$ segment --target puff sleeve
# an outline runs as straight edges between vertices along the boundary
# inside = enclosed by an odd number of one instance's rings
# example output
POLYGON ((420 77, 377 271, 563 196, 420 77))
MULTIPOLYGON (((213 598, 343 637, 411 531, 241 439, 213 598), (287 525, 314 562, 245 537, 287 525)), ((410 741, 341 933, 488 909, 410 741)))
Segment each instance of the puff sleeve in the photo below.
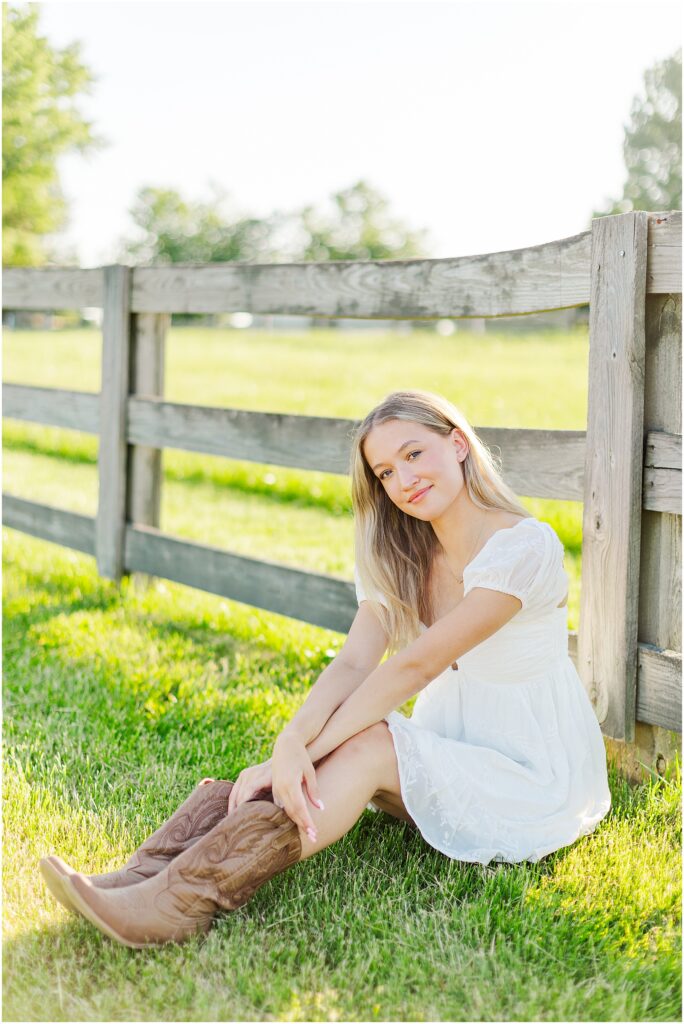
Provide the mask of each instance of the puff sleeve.
MULTIPOLYGON (((357 567, 355 564, 354 569, 354 581, 355 583, 357 600, 358 604, 367 599, 367 595, 362 586, 357 567)), ((376 600, 385 607, 387 607, 387 603, 383 596, 378 592, 376 591, 373 595, 372 599, 376 600)))
POLYGON ((564 548, 553 528, 545 522, 528 517, 513 528, 500 530, 491 537, 483 549, 464 570, 464 597, 472 588, 481 587, 511 594, 521 601, 523 610, 543 611, 557 606, 567 591, 568 579, 563 566, 564 548))

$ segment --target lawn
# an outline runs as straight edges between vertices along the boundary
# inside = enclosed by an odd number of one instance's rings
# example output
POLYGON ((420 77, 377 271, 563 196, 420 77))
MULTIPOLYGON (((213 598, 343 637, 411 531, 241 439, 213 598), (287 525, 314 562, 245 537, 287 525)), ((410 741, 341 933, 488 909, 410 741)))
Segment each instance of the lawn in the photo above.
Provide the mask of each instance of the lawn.
MULTIPOLYGON (((135 951, 115 945, 55 903, 37 871, 37 858, 54 850, 84 872, 117 868, 206 774, 233 779, 244 766, 268 757, 274 739, 344 639, 341 635, 162 580, 146 591, 97 578, 94 559, 4 528, 4 1020, 675 1020, 680 1018, 681 775, 677 764, 667 777, 631 788, 611 766, 612 809, 593 834, 536 864, 479 866, 448 860, 395 818, 366 812, 344 839, 260 889, 250 903, 220 920, 208 936, 180 947, 135 951)), ((392 387, 418 386, 445 392, 476 425, 584 427, 587 339, 583 334, 518 337, 408 335, 291 337, 250 332, 173 329, 168 345, 166 394, 171 400, 359 418, 392 387)), ((171 451, 164 453, 162 530, 252 555, 350 577, 354 558, 347 479, 171 451)), ((6 421, 4 490, 94 516, 97 502, 97 439, 73 432, 6 421)), ((97 391, 99 338, 93 332, 7 332, 5 380, 97 391)), ((552 523, 565 544, 571 579, 569 626, 576 629, 581 561, 581 505, 522 498, 530 511, 552 523)))

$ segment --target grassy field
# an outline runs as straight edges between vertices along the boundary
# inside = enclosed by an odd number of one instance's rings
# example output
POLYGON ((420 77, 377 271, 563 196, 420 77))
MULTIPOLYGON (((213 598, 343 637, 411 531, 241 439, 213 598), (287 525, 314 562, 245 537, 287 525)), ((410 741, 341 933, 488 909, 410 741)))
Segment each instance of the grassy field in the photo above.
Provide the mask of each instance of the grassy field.
MULTIPOLYGON (((675 1020, 680 1018, 681 775, 678 770, 633 789, 610 767, 613 808, 594 834, 534 865, 474 865, 449 861, 396 819, 366 812, 343 840, 263 887, 249 904, 221 920, 208 936, 184 946, 138 952, 115 945, 54 903, 36 870, 37 858, 54 850, 83 871, 115 868, 182 800, 204 774, 233 779, 243 767, 268 756, 273 740, 343 641, 341 635, 161 580, 147 593, 97 578, 94 559, 4 528, 4 1020, 675 1020)), ((170 332, 166 395, 177 401, 357 417, 394 387, 420 386, 447 393, 475 425, 584 427, 586 336, 554 336, 522 338, 413 335, 288 337, 188 329, 170 332)), ((352 578, 351 514, 346 478, 166 451, 161 529, 238 551, 352 578)), ((93 515, 97 504, 96 440, 76 433, 7 421, 4 425, 5 491, 93 515)), ((5 347, 5 380, 89 390, 99 389, 97 334, 9 332, 5 347)), ((523 498, 530 511, 553 524, 566 546, 571 588, 569 622, 576 628, 581 560, 581 505, 523 498)))

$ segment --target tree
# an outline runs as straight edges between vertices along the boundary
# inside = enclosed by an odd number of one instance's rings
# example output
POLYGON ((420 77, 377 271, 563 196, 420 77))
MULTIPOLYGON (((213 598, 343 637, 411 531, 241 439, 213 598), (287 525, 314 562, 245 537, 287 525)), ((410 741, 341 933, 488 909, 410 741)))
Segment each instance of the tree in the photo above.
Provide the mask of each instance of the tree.
POLYGON ((137 265, 148 263, 162 264, 268 260, 270 252, 269 241, 272 229, 269 221, 256 218, 225 215, 222 208, 227 198, 226 192, 214 184, 214 197, 207 202, 187 202, 176 190, 154 187, 145 187, 139 190, 130 213, 134 222, 143 233, 139 240, 123 240, 120 249, 120 260, 137 265))
POLYGON ((625 127, 623 150, 627 174, 622 199, 611 201, 610 208, 593 215, 617 214, 635 210, 653 210, 662 211, 682 208, 681 134, 682 130, 682 53, 681 48, 670 57, 656 63, 644 73, 645 95, 638 95, 633 99, 629 125, 625 127))
POLYGON ((413 232, 400 220, 389 213, 389 201, 362 178, 350 187, 332 195, 332 215, 327 215, 311 206, 304 207, 298 215, 305 235, 305 243, 299 259, 312 261, 406 258, 424 256, 423 245, 427 231, 413 232))
POLYGON ((83 118, 72 101, 79 92, 88 92, 95 79, 80 60, 80 43, 73 43, 61 50, 52 48, 45 37, 38 34, 39 5, 35 3, 22 7, 3 2, 3 263, 14 265, 38 265, 53 257, 41 238, 62 228, 67 218, 67 206, 60 187, 56 165, 57 158, 73 148, 83 153, 106 144, 106 140, 93 135, 91 123, 83 118))
POLYGON ((119 259, 135 264, 195 263, 232 261, 251 262, 278 262, 401 258, 422 256, 421 241, 425 232, 413 233, 388 212, 389 202, 363 180, 331 196, 332 216, 309 206, 289 213, 277 210, 264 219, 224 212, 227 195, 217 184, 213 185, 214 196, 207 202, 188 202, 175 190, 150 187, 141 189, 131 210, 131 217, 143 234, 139 240, 122 240, 119 259))

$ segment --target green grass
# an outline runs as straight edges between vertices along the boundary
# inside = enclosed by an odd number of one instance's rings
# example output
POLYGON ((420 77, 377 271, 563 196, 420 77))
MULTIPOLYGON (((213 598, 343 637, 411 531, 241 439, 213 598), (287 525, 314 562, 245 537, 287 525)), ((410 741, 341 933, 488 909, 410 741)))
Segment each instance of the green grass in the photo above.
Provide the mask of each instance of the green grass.
POLYGON ((449 861, 394 818, 367 812, 341 841, 262 888, 247 906, 222 919, 207 937, 182 947, 138 952, 116 946, 53 902, 36 869, 38 857, 55 850, 82 871, 117 868, 206 774, 233 778, 242 767, 268 756, 273 741, 343 637, 166 582, 146 593, 98 579, 91 559, 5 529, 5 755, 4 794, 5 1020, 675 1020, 679 1015, 680 775, 631 789, 611 768, 612 809, 594 834, 534 865, 473 865, 449 861))
MULTIPOLYGON (((478 866, 448 860, 396 819, 366 811, 344 839, 260 889, 248 905, 221 919, 208 936, 183 946, 137 952, 115 945, 55 903, 35 868, 39 857, 55 850, 81 870, 98 871, 120 866, 138 844, 172 812, 204 774, 232 779, 245 766, 268 756, 274 739, 343 641, 343 636, 163 580, 144 593, 125 578, 120 587, 96 576, 94 559, 4 528, 4 1020, 671 1020, 680 1019, 681 776, 677 762, 666 777, 633 788, 610 766, 612 809, 593 834, 535 864, 478 866)), ((317 365, 304 400, 294 390, 316 341, 241 334, 172 331, 166 393, 176 400, 358 417, 391 387, 427 386, 459 399, 472 423, 581 428, 586 346, 582 338, 429 340, 320 337, 330 362, 317 365), (523 357, 546 380, 563 386, 542 388, 519 368, 523 357), (249 359, 255 369, 270 367, 255 394, 248 392, 249 359), (226 357, 225 387, 219 372, 198 372, 226 357)), ((162 530, 235 550, 352 578, 351 521, 347 479, 167 451, 164 461, 162 530)), ((6 422, 5 490, 92 515, 97 502, 96 441, 83 434, 6 422)), ((75 360, 86 334, 50 338, 19 331, 6 341, 6 378, 65 387, 97 388, 95 357, 75 360)), ((570 624, 576 626, 581 550, 581 505, 524 499, 531 511, 553 523, 566 546, 571 577, 570 624)))

